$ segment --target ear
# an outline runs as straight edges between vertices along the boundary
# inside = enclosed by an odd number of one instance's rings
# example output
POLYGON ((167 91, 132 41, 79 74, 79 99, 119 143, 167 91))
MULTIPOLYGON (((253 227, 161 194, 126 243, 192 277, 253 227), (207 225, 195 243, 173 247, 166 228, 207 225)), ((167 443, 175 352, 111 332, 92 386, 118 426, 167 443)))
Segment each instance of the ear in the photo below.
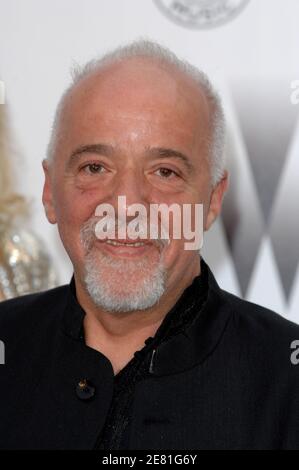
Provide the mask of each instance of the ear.
POLYGON ((213 189, 211 195, 209 208, 205 225, 205 230, 208 230, 216 219, 219 214, 220 214, 224 196, 228 188, 228 172, 225 170, 224 174, 220 181, 216 185, 213 189))
POLYGON ((45 178, 44 183, 42 198, 42 200, 44 207, 45 213, 48 220, 51 224, 56 224, 57 221, 53 202, 52 189, 51 175, 51 171, 49 167, 49 163, 45 160, 43 160, 42 164, 45 178))

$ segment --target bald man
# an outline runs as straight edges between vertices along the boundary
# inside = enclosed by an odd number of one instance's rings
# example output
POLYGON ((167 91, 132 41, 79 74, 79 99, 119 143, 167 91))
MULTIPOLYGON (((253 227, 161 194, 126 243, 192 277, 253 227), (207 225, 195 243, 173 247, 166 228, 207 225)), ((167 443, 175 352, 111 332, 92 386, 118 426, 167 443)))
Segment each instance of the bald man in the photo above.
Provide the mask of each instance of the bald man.
POLYGON ((161 215, 153 221, 151 209, 160 205, 182 209, 189 206, 189 225, 203 232, 208 230, 220 213, 223 198, 228 186, 228 175, 223 157, 224 117, 219 98, 205 75, 157 44, 141 41, 125 46, 89 63, 79 72, 61 98, 55 117, 47 157, 43 162, 45 177, 43 201, 48 222, 58 225, 60 237, 75 269, 70 284, 38 294, 4 302, 0 306, 0 338, 5 345, 5 365, 1 366, 1 387, 0 444, 1 448, 66 449, 250 449, 263 448, 276 449, 299 448, 299 370, 291 359, 291 343, 299 337, 299 328, 275 313, 241 299, 221 289, 201 255, 201 244, 188 250, 186 233, 176 237, 173 231, 181 225, 181 219, 162 237, 165 225, 161 215), (135 238, 128 228, 137 207, 143 214, 135 226, 139 235, 135 238), (125 228, 125 236, 120 236, 120 228, 125 228))

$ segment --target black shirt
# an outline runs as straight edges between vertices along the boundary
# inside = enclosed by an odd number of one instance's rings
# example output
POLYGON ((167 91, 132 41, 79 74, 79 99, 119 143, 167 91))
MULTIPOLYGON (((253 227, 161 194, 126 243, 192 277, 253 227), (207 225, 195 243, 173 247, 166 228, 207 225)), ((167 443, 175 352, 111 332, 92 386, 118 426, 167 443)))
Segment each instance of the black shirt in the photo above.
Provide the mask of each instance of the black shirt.
POLYGON ((271 311, 240 298, 220 288, 210 269, 201 257, 202 274, 194 280, 165 318, 157 332, 118 375, 114 376, 112 365, 108 358, 86 344, 82 336, 82 327, 85 314, 68 284, 45 292, 25 296, 0 303, 0 338, 5 346, 5 365, 0 366, 0 449, 7 449, 125 449, 170 450, 221 449, 299 449, 299 366, 295 360, 299 355, 292 345, 299 340, 299 327, 271 311), (207 288, 206 301, 201 286, 207 271, 207 288), (79 386, 88 383, 85 395, 79 386))
MULTIPOLYGON (((114 388, 112 401, 105 425, 96 443, 96 448, 104 450, 118 450, 127 449, 130 430, 130 421, 132 409, 132 403, 135 384, 140 380, 144 379, 150 375, 151 364, 154 359, 155 348, 159 345, 180 332, 189 325, 199 312, 200 307, 204 302, 207 296, 208 286, 207 266, 201 262, 201 274, 194 279, 192 283, 185 291, 173 308, 168 313, 163 320, 154 337, 149 337, 145 342, 145 346, 140 350, 135 352, 134 356, 122 370, 114 376, 114 388), (196 295, 196 304, 194 301, 196 295)), ((71 289, 74 295, 74 301, 77 304, 74 279, 71 280, 71 289)), ((75 308, 80 308, 79 303, 75 308)), ((84 336, 82 331, 82 341, 84 336)))

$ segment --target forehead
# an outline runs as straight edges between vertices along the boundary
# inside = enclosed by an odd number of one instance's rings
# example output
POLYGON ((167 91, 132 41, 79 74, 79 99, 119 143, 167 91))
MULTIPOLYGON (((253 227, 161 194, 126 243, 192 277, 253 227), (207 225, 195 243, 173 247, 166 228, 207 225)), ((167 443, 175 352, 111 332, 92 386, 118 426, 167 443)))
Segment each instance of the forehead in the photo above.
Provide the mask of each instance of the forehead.
POLYGON ((128 138, 133 139, 135 143, 147 138, 175 138, 189 140, 191 146, 200 141, 209 132, 210 112, 209 105, 204 92, 193 80, 174 68, 142 58, 135 58, 106 66, 102 69, 81 80, 72 90, 67 99, 63 113, 62 126, 70 138, 81 139, 81 143, 100 138, 105 138, 110 140, 112 144, 121 144, 121 140, 128 138))

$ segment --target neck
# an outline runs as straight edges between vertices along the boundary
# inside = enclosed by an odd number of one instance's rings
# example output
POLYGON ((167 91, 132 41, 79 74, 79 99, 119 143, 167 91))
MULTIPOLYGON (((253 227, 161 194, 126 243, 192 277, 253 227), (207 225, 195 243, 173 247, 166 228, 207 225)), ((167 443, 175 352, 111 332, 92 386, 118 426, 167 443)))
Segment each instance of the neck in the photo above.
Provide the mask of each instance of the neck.
POLYGON ((177 276, 175 280, 167 283, 165 292, 158 303, 149 309, 130 312, 108 312, 95 305, 78 278, 75 273, 76 294, 78 301, 86 313, 84 320, 85 341, 88 346, 99 351, 103 354, 110 360, 115 374, 119 372, 129 361, 133 356, 135 351, 140 350, 143 346, 146 339, 151 336, 153 337, 167 314, 176 303, 184 291, 192 282, 195 277, 200 274, 200 260, 198 263, 190 268, 188 272, 184 272, 182 276, 177 276))

